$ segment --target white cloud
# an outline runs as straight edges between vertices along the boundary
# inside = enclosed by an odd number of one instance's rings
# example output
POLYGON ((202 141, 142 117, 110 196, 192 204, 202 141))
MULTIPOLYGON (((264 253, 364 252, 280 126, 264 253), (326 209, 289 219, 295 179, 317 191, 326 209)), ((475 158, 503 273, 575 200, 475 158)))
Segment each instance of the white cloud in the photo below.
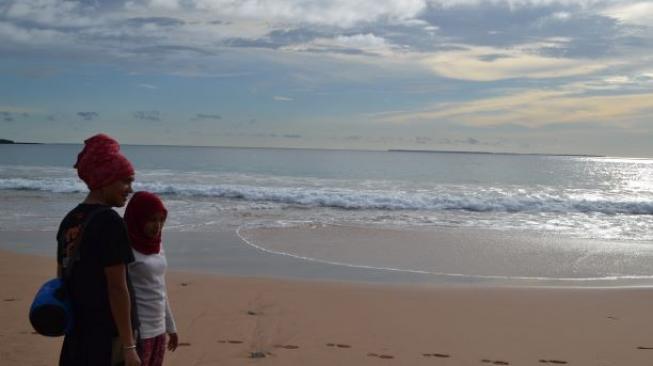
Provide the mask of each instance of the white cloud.
POLYGON ((48 29, 44 29, 30 28, 32 29, 18 27, 10 23, 0 21, 0 40, 4 40, 8 43, 17 43, 29 46, 52 46, 63 43, 71 39, 68 35, 62 32, 48 29))
POLYGON ((426 7, 426 0, 360 0, 356 1, 342 0, 249 0, 242 1, 229 0, 194 0, 193 3, 196 8, 215 12, 216 15, 221 15, 251 18, 273 22, 284 22, 294 24, 312 24, 348 27, 358 23, 371 22, 383 18, 402 20, 414 18, 426 7))
POLYGON ((6 6, 4 14, 8 19, 15 19, 26 20, 52 26, 61 26, 74 27, 87 26, 97 24, 103 20, 102 17, 89 17, 86 13, 93 12, 94 8, 89 6, 85 6, 76 1, 52 0, 22 0, 18 1, 9 2, 6 6))
POLYGON ((399 124, 428 123, 439 121, 446 121, 475 126, 495 126, 504 124, 519 125, 530 127, 538 127, 554 124, 579 123, 610 125, 620 127, 627 127, 631 121, 636 122, 653 110, 653 93, 596 96, 578 95, 573 90, 527 90, 501 96, 456 103, 438 104, 420 111, 393 113, 378 116, 377 120, 399 124))
POLYGON ((293 101, 293 98, 282 96, 275 96, 272 98, 276 101, 285 102, 293 101))
POLYGON ((299 44, 295 44, 284 47, 285 50, 296 51, 338 51, 355 50, 368 52, 372 52, 378 54, 383 53, 389 55, 391 50, 394 46, 388 43, 384 38, 376 36, 373 34, 370 33, 366 34, 360 34, 345 36, 340 35, 332 38, 321 38, 315 39, 309 42, 299 44))
MULTIPOLYGON (((491 81, 515 78, 556 78, 590 74, 607 67, 608 63, 604 61, 557 58, 538 55, 536 51, 542 47, 547 46, 547 43, 523 45, 507 49, 501 49, 489 47, 456 45, 463 50, 446 51, 424 56, 422 60, 423 64, 441 76, 456 79, 483 81, 491 81)), ((562 41, 558 39, 552 41, 557 42, 562 41)))
POLYGON ((157 89, 159 88, 153 85, 147 84, 143 84, 143 83, 141 84, 136 85, 141 88, 150 89, 157 89))
POLYGON ((176 10, 182 7, 178 0, 149 0, 148 3, 150 6, 154 8, 158 8, 170 10, 176 10))
POLYGON ((563 21, 567 20, 571 18, 571 13, 567 12, 557 12, 551 15, 552 18, 563 21))
POLYGON ((616 4, 609 7, 602 12, 603 15, 615 18, 625 23, 626 23, 644 26, 651 26, 653 23, 653 3, 649 1, 639 1, 634 3, 616 4))
MULTIPOLYGON (((505 4, 513 8, 528 6, 547 6, 552 5, 577 6, 588 7, 605 3, 605 0, 429 0, 429 3, 441 6, 448 7, 465 5, 466 6, 471 6, 473 5, 478 6, 490 4, 505 4)), ((625 0, 617 0, 622 2, 625 0)), ((624 2, 629 2, 628 0, 624 2)))

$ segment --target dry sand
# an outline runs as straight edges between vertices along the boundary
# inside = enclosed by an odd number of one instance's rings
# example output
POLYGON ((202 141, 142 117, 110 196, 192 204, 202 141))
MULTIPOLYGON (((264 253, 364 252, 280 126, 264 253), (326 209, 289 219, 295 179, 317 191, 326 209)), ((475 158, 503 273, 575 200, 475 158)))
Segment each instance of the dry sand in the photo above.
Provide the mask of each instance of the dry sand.
MULTIPOLYGON (((627 366, 650 365, 653 361, 653 290, 644 288, 598 289, 509 288, 458 286, 421 287, 296 281, 170 272, 168 278, 169 293, 177 321, 182 346, 175 352, 166 354, 166 365, 413 365, 548 365, 627 366), (251 355, 258 352, 266 357, 252 359, 251 355)), ((0 364, 5 365, 55 365, 62 338, 48 338, 33 333, 27 317, 28 308, 37 287, 54 274, 54 259, 0 251, 0 364)))

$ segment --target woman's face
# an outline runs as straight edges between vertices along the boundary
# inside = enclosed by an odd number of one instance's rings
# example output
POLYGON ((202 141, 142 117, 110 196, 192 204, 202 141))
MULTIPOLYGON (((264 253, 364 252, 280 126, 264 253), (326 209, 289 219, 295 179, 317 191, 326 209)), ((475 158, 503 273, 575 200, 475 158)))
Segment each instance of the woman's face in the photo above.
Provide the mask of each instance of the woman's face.
POLYGON ((163 212, 158 212, 151 216, 149 220, 144 224, 143 232, 145 236, 151 239, 156 237, 160 234, 162 229, 165 222, 166 216, 163 212))

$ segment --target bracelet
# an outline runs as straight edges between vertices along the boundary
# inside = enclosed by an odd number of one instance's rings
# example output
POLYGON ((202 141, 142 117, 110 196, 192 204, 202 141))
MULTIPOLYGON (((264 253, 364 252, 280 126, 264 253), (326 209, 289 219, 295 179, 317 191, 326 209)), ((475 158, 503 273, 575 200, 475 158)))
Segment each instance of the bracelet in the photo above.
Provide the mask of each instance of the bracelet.
POLYGON ((131 346, 127 346, 123 347, 123 350, 130 350, 135 349, 138 347, 135 345, 129 345, 131 346))

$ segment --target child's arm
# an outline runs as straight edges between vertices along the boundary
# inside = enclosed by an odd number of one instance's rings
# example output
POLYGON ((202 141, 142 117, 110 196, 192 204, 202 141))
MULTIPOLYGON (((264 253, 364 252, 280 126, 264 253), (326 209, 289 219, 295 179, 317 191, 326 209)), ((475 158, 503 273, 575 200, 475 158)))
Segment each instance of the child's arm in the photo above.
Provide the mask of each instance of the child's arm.
POLYGON ((166 332, 169 337, 167 348, 171 351, 175 351, 178 345, 178 337, 177 333, 176 326, 169 303, 168 299, 166 298, 165 314, 166 332))

